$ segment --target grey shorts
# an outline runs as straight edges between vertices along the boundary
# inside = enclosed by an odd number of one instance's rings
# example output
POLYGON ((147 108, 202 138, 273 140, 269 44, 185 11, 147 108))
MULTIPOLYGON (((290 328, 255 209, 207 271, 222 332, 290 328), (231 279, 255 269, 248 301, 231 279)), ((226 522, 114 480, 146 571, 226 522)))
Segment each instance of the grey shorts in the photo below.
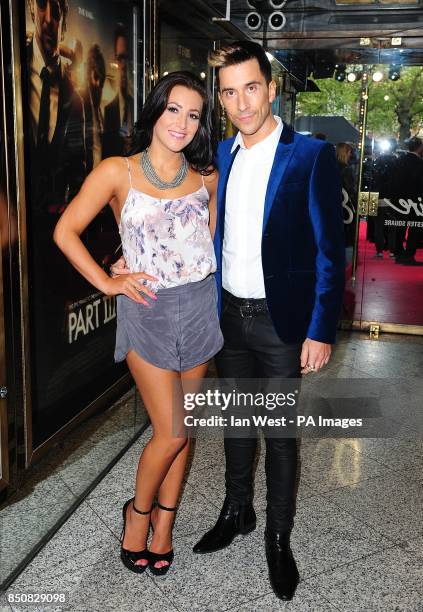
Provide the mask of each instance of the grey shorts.
POLYGON ((223 347, 223 338, 220 328, 217 309, 217 290, 214 276, 210 275, 204 280, 166 289, 157 290, 156 301, 143 294, 150 307, 138 303, 123 295, 117 296, 117 321, 116 344, 114 357, 116 362, 123 361, 130 350, 134 350, 141 358, 160 368, 178 371, 188 370, 211 359, 223 347))

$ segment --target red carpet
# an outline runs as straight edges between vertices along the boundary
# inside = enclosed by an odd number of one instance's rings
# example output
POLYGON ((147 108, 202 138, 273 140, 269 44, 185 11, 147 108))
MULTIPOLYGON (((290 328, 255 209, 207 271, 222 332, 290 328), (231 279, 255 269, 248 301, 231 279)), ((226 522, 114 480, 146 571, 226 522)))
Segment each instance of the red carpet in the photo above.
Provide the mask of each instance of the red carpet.
MULTIPOLYGON (((359 321, 369 321, 410 325, 423 325, 423 266, 415 267, 396 264, 394 259, 389 258, 389 253, 385 251, 383 259, 375 259, 376 250, 374 244, 366 240, 367 223, 361 220, 360 227, 358 262, 355 287, 351 281, 351 266, 347 273, 347 281, 345 297, 343 318, 359 321)), ((423 261, 423 249, 419 249, 416 255, 416 260, 423 261)))

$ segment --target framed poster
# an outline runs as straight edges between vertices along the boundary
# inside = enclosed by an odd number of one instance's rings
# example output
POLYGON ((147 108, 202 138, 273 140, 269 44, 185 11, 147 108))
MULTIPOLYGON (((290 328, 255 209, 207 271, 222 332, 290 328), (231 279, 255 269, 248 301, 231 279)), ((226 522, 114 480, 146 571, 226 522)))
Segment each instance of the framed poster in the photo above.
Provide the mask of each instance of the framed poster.
MULTIPOLYGON (((52 234, 60 215, 78 192, 86 176, 102 159, 111 155, 124 155, 128 149, 135 112, 133 45, 134 33, 134 3, 130 1, 74 0, 27 0, 25 16, 26 32, 23 109, 25 125, 25 160, 27 188, 27 219, 32 397, 32 427, 33 449, 43 443, 126 373, 126 366, 114 364, 115 320, 115 299, 99 293, 76 272, 53 243, 52 234)), ((111 210, 105 203, 105 208, 80 237, 97 262, 106 269, 117 257, 120 240, 116 223, 111 210)))

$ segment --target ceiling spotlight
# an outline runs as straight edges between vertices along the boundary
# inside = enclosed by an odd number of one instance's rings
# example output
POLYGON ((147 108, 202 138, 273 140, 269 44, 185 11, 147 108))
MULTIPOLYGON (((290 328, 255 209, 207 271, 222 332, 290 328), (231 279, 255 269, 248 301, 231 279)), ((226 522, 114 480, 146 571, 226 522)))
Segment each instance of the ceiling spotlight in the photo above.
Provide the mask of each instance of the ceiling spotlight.
POLYGON ((260 14, 256 12, 251 12, 246 16, 245 21, 245 23, 247 27, 251 30, 257 30, 261 27, 262 23, 262 18, 260 14))
POLYGON ((382 72, 378 70, 373 73, 372 78, 374 82, 378 82, 382 81, 383 77, 384 76, 382 72))
POLYGON ((283 29, 286 23, 286 19, 284 14, 283 13, 279 11, 274 11, 276 12, 271 13, 268 20, 269 27, 273 30, 279 30, 283 29))
POLYGON ((399 80, 401 75, 400 72, 400 67, 395 65, 391 65, 389 69, 388 78, 393 81, 395 81, 399 80))
POLYGON ((350 83, 354 83, 358 80, 362 79, 363 75, 362 69, 359 65, 357 67, 351 70, 347 73, 347 79, 350 83))

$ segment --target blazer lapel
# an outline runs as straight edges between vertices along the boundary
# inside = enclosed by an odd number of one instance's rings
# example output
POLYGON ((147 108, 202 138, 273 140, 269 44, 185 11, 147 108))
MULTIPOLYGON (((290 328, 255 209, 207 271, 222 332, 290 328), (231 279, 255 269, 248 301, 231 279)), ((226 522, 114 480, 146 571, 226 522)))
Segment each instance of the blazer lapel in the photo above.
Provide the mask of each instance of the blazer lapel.
POLYGON ((286 170, 295 148, 294 139, 294 130, 289 126, 284 124, 280 140, 278 144, 269 179, 265 199, 262 230, 263 232, 267 224, 277 191, 283 179, 286 170))

